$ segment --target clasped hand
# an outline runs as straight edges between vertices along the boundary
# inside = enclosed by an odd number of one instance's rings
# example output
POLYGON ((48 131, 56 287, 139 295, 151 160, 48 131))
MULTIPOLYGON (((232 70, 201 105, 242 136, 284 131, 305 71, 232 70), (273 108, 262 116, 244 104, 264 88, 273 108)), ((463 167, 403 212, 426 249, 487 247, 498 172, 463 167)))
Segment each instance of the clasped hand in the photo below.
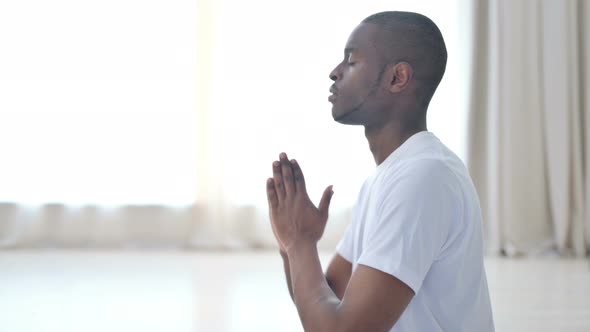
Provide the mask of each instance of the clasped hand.
POLYGON ((333 193, 332 186, 328 186, 323 194, 318 207, 313 204, 307 194, 304 177, 297 160, 289 160, 285 153, 281 153, 278 161, 274 161, 272 166, 273 172, 273 177, 268 179, 266 185, 270 219, 273 232, 282 252, 287 253, 298 245, 315 244, 322 236, 327 222, 329 206, 333 193))

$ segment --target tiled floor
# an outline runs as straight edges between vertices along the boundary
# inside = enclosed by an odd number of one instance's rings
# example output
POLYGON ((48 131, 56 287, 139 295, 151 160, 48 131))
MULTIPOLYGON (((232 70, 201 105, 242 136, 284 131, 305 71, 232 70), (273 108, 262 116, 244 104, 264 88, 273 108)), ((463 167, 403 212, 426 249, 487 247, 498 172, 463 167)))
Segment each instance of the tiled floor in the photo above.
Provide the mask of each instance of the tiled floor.
MULTIPOLYGON (((221 332, 254 331, 259 332, 302 331, 297 315, 285 288, 280 258, 273 252, 222 253, 163 252, 0 251, 0 331, 21 332, 89 332, 172 331, 176 332, 203 331, 221 332)), ((590 331, 590 262, 582 260, 520 260, 488 259, 486 263, 497 331, 590 331)), ((321 257, 324 263, 331 255, 326 254, 321 257)))

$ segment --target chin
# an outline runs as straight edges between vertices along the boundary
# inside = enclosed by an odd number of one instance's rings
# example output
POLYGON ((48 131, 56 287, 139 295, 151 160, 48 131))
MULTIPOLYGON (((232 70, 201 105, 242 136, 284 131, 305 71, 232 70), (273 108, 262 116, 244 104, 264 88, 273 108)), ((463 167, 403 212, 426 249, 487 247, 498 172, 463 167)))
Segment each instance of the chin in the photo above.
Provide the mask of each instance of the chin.
POLYGON ((363 125, 363 121, 359 118, 359 114, 358 110, 355 110, 348 112, 341 113, 337 112, 333 107, 332 113, 333 119, 337 122, 342 124, 351 125, 363 125))

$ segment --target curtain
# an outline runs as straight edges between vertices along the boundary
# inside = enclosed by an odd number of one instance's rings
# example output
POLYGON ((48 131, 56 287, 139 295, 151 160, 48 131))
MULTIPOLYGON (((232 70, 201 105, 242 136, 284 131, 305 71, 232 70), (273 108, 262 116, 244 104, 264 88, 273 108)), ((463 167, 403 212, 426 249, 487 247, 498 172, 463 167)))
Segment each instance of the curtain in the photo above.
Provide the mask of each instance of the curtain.
POLYGON ((537 254, 584 255, 590 246, 590 164, 588 160, 590 153, 590 106, 588 97, 590 92, 590 32, 587 18, 590 17, 590 4, 586 1, 524 0, 520 1, 498 0, 489 1, 477 0, 473 7, 473 61, 471 67, 470 111, 468 149, 469 167, 480 196, 490 252, 510 255, 537 254))
POLYGON ((0 167, 0 179, 11 185, 0 187, 0 247, 132 247, 253 248, 276 246, 267 217, 265 181, 271 174, 271 164, 283 150, 301 163, 312 200, 317 204, 325 187, 333 184, 335 193, 330 210, 330 220, 319 247, 333 249, 350 220, 350 211, 362 183, 375 167, 362 129, 334 123, 328 101, 329 73, 341 59, 346 39, 355 26, 368 15, 385 10, 414 10, 433 18, 443 33, 450 53, 447 72, 429 109, 429 128, 463 159, 465 155, 465 109, 460 101, 465 94, 455 87, 462 81, 461 53, 458 43, 458 2, 429 0, 360 2, 343 7, 339 1, 303 1, 286 3, 267 0, 241 1, 152 1, 126 0, 79 3, 73 0, 45 1, 27 0, 18 5, 0 4, 0 22, 7 29, 0 29, 0 72, 0 85, 12 87, 21 75, 1 63, 16 63, 21 69, 43 58, 38 50, 51 52, 56 58, 38 64, 39 73, 30 72, 30 78, 42 86, 10 88, 21 95, 17 98, 7 94, 0 101, 0 125, 5 124, 1 155, 7 163, 0 167), (29 104, 30 96, 62 85, 79 93, 65 93, 41 103, 29 104), (20 130, 32 124, 47 128, 38 118, 48 121, 53 129, 22 135, 20 130), (66 112, 60 111, 64 101, 80 93, 84 96, 66 112), (22 59, 24 40, 39 47, 22 59), (19 117, 23 99, 30 115, 19 117), (54 139, 55 133, 71 130, 73 134, 54 139), (43 8, 33 12, 39 15, 34 21, 29 14, 31 8, 43 8), (46 73, 57 62, 62 71, 46 73), (34 37, 46 30, 48 39, 34 37), (29 155, 43 157, 23 159, 23 150, 29 155), (1 31, 15 31, 17 38, 1 31), (65 59, 72 52, 79 56, 65 59), (89 80, 103 85, 88 85, 89 80), (63 149, 74 143, 74 149, 63 149))

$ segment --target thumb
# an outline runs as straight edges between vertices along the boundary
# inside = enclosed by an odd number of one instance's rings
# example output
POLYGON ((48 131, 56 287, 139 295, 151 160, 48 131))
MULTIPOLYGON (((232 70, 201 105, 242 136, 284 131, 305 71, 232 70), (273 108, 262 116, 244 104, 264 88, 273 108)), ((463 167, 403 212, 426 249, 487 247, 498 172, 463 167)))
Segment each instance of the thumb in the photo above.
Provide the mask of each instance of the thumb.
POLYGON ((325 190, 320 201, 319 206, 318 208, 321 214, 327 217, 330 203, 332 197, 334 192, 333 191, 332 187, 334 186, 330 185, 325 190))

